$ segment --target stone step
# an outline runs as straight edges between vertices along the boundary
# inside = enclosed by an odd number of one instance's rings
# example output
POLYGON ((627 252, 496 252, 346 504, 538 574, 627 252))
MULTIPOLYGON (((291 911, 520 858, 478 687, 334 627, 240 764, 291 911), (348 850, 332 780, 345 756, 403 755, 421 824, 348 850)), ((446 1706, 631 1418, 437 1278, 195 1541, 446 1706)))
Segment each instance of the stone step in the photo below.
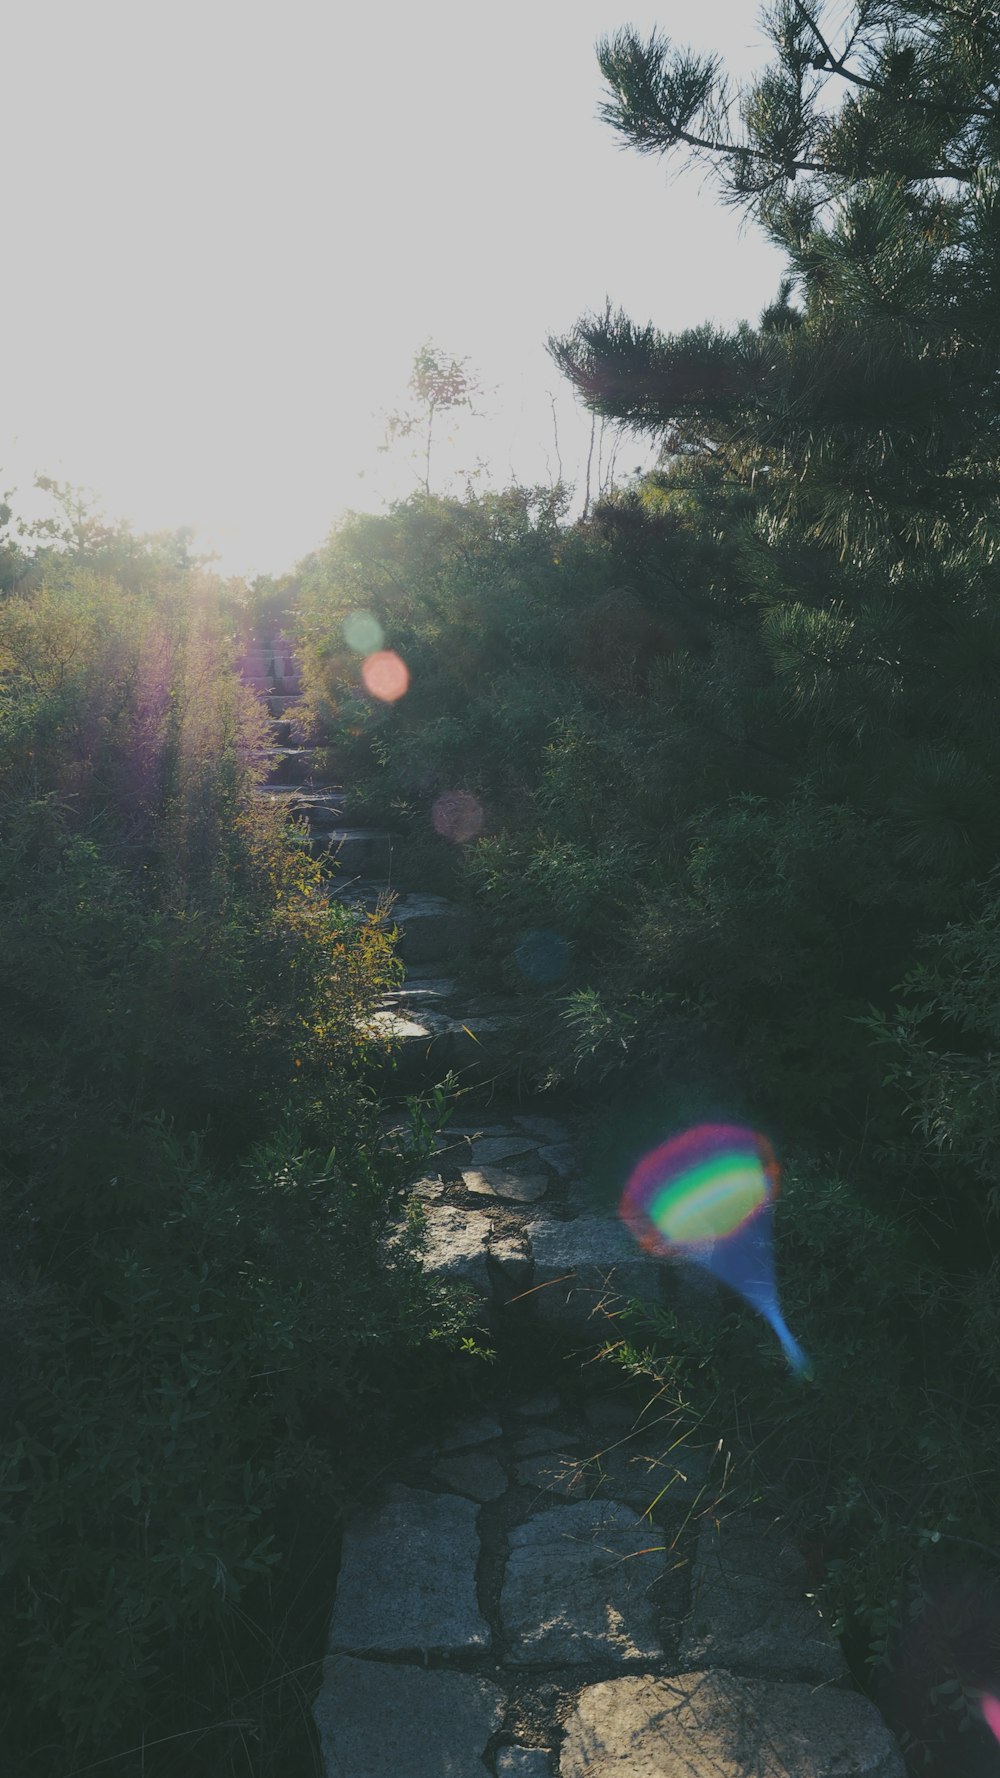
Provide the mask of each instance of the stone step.
POLYGON ((783 1531, 774 1503, 752 1526, 731 1512, 731 1464, 719 1445, 662 1406, 599 1390, 563 1389, 499 1397, 419 1450, 403 1454, 379 1494, 346 1525, 321 1686, 313 1707, 326 1778, 438 1778, 490 1769, 500 1778, 803 1778, 905 1778, 900 1753, 874 1706, 851 1689, 841 1651, 807 1593, 804 1567, 783 1531), (720 1631, 719 1656, 683 1667, 688 1648, 720 1631))
POLYGON ((400 843, 399 836, 386 831, 349 827, 337 827, 325 833, 312 835, 309 848, 314 856, 335 867, 339 878, 365 879, 380 878, 391 879, 393 856, 400 843))
POLYGON ((255 794, 270 805, 279 807, 289 821, 306 820, 311 833, 326 833, 335 828, 342 828, 344 824, 345 798, 343 791, 337 786, 315 790, 286 785, 265 784, 255 787, 255 794))
POLYGON ((272 690, 266 699, 268 711, 271 716, 277 718, 281 717, 301 704, 301 699, 298 694, 290 695, 277 692, 272 690))
POLYGON ((291 717, 270 718, 268 725, 273 746, 300 746, 308 743, 307 731, 291 717))
POLYGON ((469 949, 473 933, 473 920, 468 910, 461 905, 436 895, 409 893, 400 897, 393 907, 392 920, 399 930, 399 953, 407 964, 430 962, 443 957, 453 962, 469 949))
MULTIPOLYGON (((479 1134, 450 1126, 442 1133, 429 1175, 420 1182, 427 1237, 422 1261, 428 1271, 472 1287, 501 1326, 535 1322, 561 1327, 575 1336, 600 1340, 626 1303, 639 1303, 652 1314, 667 1306, 701 1320, 717 1319, 720 1289, 701 1268, 652 1256, 640 1248, 617 1214, 617 1205, 597 1210, 580 1183, 577 1153, 564 1128, 551 1119, 525 1115, 479 1134)), ((501 1062, 504 1042, 517 1027, 504 1016, 456 1019, 450 994, 442 1010, 400 1003, 377 1015, 387 1035, 400 1038, 404 1081, 429 1081, 445 1061, 455 1068, 470 1055, 470 1032, 483 1045, 479 1066, 489 1078, 501 1062), (467 1026, 464 1047, 456 1034, 467 1026)))
POLYGON ((276 785, 302 784, 307 782, 312 774, 319 750, 311 746, 275 746, 263 749, 254 756, 256 763, 265 767, 267 771, 267 782, 276 785))
POLYGON ((464 991, 460 983, 454 978, 434 977, 412 979, 408 977, 402 988, 383 995, 379 1008, 395 1011, 407 1009, 416 1013, 425 1010, 440 1011, 456 1005, 462 1000, 464 991))
POLYGON ((432 1008, 403 1005, 375 1011, 368 1028, 382 1054, 372 1059, 378 1074, 391 1080, 395 1090, 403 1092, 437 1084, 452 1070, 467 1084, 487 1078, 496 1072, 502 1049, 502 1039, 510 1024, 503 1017, 471 1014, 462 1019, 432 1008))

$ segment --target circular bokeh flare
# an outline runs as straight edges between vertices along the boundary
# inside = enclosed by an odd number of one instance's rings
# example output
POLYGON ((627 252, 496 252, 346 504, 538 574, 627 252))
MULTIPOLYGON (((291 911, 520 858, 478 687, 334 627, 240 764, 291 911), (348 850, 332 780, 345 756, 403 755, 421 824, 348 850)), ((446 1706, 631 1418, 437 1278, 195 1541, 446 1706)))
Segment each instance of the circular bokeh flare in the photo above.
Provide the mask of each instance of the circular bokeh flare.
POLYGON ((409 671, 402 659, 393 650, 380 650, 368 656, 363 663, 361 670, 363 682, 368 693, 383 702, 395 702, 404 696, 409 686, 409 671))
POLYGON ((367 656, 381 649, 384 642, 384 630, 379 620, 372 612, 358 609, 352 612, 343 622, 342 631, 345 641, 354 652, 367 656))
POLYGON ((432 824, 439 835, 457 844, 467 843, 480 836, 484 826, 484 812, 477 798, 470 792, 459 790, 443 792, 436 800, 431 811, 432 824))

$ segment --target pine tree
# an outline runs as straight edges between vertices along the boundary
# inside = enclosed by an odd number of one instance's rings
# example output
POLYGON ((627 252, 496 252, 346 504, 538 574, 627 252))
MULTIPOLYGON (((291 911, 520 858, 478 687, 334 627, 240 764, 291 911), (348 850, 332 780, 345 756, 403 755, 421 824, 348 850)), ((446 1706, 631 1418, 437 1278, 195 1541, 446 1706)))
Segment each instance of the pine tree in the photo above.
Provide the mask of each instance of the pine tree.
POLYGON ((768 71, 739 91, 714 57, 699 58, 627 29, 599 46, 609 124, 640 153, 685 152, 711 166, 725 201, 741 206, 785 252, 788 268, 775 299, 755 324, 666 334, 609 309, 549 344, 554 357, 594 413, 660 440, 661 465, 640 491, 646 512, 683 514, 690 531, 726 542, 702 586, 714 616, 709 653, 675 662, 667 713, 681 759, 715 761, 701 814, 687 817, 697 844, 654 913, 671 982, 697 983, 711 1014, 758 1072, 768 1055, 787 1078, 800 1061, 810 1094, 863 1044, 852 1023, 862 1001, 887 1003, 927 937, 981 909, 1000 858, 994 787, 1000 775, 997 688, 1000 683, 1000 12, 977 1, 857 0, 836 39, 820 6, 782 0, 766 23, 775 56, 768 71), (811 960, 825 1005, 801 1010, 811 960), (784 886, 767 906, 756 901, 762 881, 784 886))
POLYGON ((767 472, 774 506, 841 550, 961 541, 992 556, 998 531, 1000 287, 1000 12, 975 0, 966 5, 860 0, 836 43, 818 6, 782 0, 767 24, 776 61, 750 86, 734 92, 715 57, 697 57, 627 29, 599 45, 599 62, 612 94, 602 111, 615 130, 642 153, 666 154, 680 147, 711 164, 725 199, 746 209, 788 256, 788 277, 758 326, 727 333, 707 327, 668 337, 612 312, 583 321, 551 350, 595 412, 662 438, 666 452, 719 456, 736 479, 767 472))

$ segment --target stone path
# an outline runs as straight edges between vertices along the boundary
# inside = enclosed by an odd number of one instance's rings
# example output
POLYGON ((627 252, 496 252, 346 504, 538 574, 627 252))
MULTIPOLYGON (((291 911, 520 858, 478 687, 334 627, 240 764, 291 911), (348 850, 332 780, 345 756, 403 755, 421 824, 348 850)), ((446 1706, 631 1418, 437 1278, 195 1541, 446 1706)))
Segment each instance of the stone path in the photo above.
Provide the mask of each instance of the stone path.
MULTIPOLYGON (((587 1201, 571 1129, 543 1115, 485 1111, 441 1132, 431 1166, 412 1191, 425 1219, 424 1264, 471 1289, 500 1354, 495 1400, 401 1461, 379 1494, 346 1528, 321 1689, 313 1705, 327 1778, 709 1778, 904 1778, 901 1757, 876 1709, 853 1689, 841 1652, 809 1597, 803 1561, 783 1531, 778 1502, 735 1509, 721 1452, 711 1442, 682 1437, 670 1416, 618 1386, 592 1360, 626 1299, 711 1314, 712 1287, 637 1250, 611 1210, 587 1201), (530 1391, 504 1384, 502 1351, 510 1338, 538 1353, 538 1374, 530 1391), (553 1340, 579 1348, 578 1365, 545 1368, 553 1340)), ((434 896, 405 895, 393 910, 407 967, 406 987, 383 1004, 375 1028, 393 1041, 397 1091, 476 1064, 508 1014, 502 1003, 472 1004, 449 973, 472 938, 466 911, 434 896)), ((308 821, 313 845, 339 861, 331 893, 370 907, 385 890, 398 844, 390 835, 345 826, 341 791, 311 782, 313 755, 294 728, 299 677, 287 642, 276 636, 248 647, 240 669, 269 704, 275 729, 265 793, 308 821)))
POLYGON ((804 1566, 770 1513, 724 1515, 721 1466, 711 1446, 677 1446, 667 1430, 614 1394, 583 1399, 547 1391, 502 1402, 406 1460, 380 1497, 346 1531, 322 1687, 314 1706, 326 1772, 339 1778, 468 1778, 486 1771, 505 1778, 794 1778, 902 1778, 902 1762, 876 1709, 852 1690, 840 1650, 807 1599, 804 1566))

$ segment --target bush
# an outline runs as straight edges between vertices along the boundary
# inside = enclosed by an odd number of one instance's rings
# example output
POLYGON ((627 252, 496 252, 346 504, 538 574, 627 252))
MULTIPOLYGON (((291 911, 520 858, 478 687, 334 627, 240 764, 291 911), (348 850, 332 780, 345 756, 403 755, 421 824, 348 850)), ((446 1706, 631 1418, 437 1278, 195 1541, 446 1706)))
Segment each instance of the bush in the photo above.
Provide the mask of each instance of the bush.
POLYGON ((424 1278, 407 1244, 385 1249, 411 1159, 382 1151, 376 1103, 364 1085, 363 1022, 398 969, 381 923, 325 901, 319 870, 296 835, 252 798, 261 717, 232 674, 225 605, 205 578, 151 566, 138 587, 61 562, 0 607, 0 1001, 0 1148, 9 1236, 0 1276, 5 1440, 0 1448, 0 1558, 12 1601, 2 1636, 4 1750, 26 1776, 151 1743, 141 1769, 170 1771, 172 1737, 230 1713, 227 1650, 250 1602, 263 1600, 282 1555, 282 1503, 310 1477, 332 1524, 407 1415, 418 1355, 459 1344, 462 1308, 424 1278))

